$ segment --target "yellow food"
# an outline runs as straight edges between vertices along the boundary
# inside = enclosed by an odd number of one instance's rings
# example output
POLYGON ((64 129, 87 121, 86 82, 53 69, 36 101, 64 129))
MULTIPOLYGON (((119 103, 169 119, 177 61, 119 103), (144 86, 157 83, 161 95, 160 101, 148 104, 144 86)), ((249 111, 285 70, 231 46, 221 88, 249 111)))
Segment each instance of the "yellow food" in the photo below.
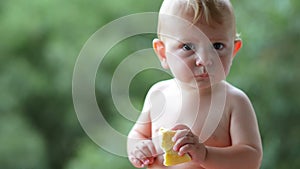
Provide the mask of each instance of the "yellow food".
POLYGON ((173 150, 174 142, 172 142, 172 138, 175 134, 177 132, 173 130, 169 130, 162 128, 160 128, 160 133, 162 134, 162 138, 161 147, 163 150, 165 154, 164 155, 164 165, 166 166, 170 166, 182 163, 187 162, 191 160, 191 157, 187 154, 182 155, 184 156, 179 156, 177 152, 173 150))

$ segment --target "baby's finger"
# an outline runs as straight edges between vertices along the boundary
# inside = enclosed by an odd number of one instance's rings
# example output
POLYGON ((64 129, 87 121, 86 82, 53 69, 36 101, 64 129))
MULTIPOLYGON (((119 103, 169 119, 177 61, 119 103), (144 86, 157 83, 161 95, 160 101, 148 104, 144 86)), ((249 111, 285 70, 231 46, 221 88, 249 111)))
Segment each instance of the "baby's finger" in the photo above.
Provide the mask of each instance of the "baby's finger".
POLYGON ((152 157, 150 158, 149 159, 149 164, 153 164, 154 163, 154 159, 156 158, 152 157))
POLYGON ((204 145, 205 144, 200 143, 198 144, 187 144, 183 146, 179 149, 178 155, 183 156, 181 155, 187 154, 193 159, 197 161, 203 162, 203 161, 205 158, 207 154, 207 150, 204 145))
POLYGON ((182 129, 184 130, 177 130, 175 134, 172 139, 173 142, 175 142, 179 139, 183 137, 187 136, 190 130, 186 129, 182 129))
POLYGON ((191 129, 187 126, 183 124, 179 124, 175 125, 172 129, 173 130, 182 130, 187 129, 185 130, 189 130, 191 129))
POLYGON ((184 136, 184 137, 179 138, 175 143, 173 147, 174 152, 175 151, 179 151, 180 148, 185 145, 189 144, 193 144, 195 143, 193 138, 191 137, 184 136))
POLYGON ((153 143, 151 141, 151 144, 148 144, 148 147, 151 152, 153 157, 156 157, 157 156, 157 152, 155 147, 153 143))
POLYGON ((194 145, 192 144, 186 144, 181 147, 180 148, 178 152, 178 155, 182 156, 183 155, 187 153, 191 154, 189 153, 192 152, 194 145))
POLYGON ((141 150, 137 149, 133 152, 132 156, 133 156, 144 164, 147 160, 147 157, 141 150))
POLYGON ((145 150, 146 155, 148 155, 148 157, 155 157, 157 154, 156 149, 152 141, 146 141, 148 142, 143 142, 142 145, 148 148, 146 149, 145 150))
POLYGON ((131 156, 131 161, 134 166, 139 168, 143 168, 145 165, 144 166, 143 162, 136 158, 132 157, 131 156))
POLYGON ((138 145, 138 149, 143 153, 145 157, 151 157, 152 155, 152 153, 148 146, 149 145, 147 145, 144 143, 142 143, 139 147, 138 145))

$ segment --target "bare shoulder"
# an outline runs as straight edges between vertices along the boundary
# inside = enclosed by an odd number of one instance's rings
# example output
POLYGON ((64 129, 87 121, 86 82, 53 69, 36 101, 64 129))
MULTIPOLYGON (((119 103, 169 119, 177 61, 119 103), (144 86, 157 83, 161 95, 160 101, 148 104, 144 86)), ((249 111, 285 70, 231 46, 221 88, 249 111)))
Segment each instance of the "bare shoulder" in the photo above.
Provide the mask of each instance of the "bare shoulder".
POLYGON ((166 90, 170 88, 170 86, 174 86, 174 82, 175 83, 173 79, 169 80, 167 80, 158 82, 151 87, 148 92, 145 99, 144 105, 143 112, 146 112, 150 110, 151 109, 151 105, 153 105, 155 101, 156 102, 160 101, 164 98, 163 96, 166 90))
POLYGON ((148 93, 149 94, 153 94, 157 92, 161 92, 164 91, 169 88, 177 84, 176 83, 174 80, 175 79, 169 79, 171 80, 166 80, 155 83, 150 89, 148 93))
POLYGON ((251 114, 255 115, 255 111, 251 102, 249 98, 244 91, 228 83, 227 86, 227 97, 229 105, 230 111, 228 112, 232 115, 235 114, 235 115, 239 114, 240 115, 251 114))
POLYGON ((243 102, 249 102, 250 104, 250 101, 248 97, 245 93, 245 92, 238 88, 228 83, 227 84, 227 94, 228 98, 232 103, 233 104, 239 104, 243 102))

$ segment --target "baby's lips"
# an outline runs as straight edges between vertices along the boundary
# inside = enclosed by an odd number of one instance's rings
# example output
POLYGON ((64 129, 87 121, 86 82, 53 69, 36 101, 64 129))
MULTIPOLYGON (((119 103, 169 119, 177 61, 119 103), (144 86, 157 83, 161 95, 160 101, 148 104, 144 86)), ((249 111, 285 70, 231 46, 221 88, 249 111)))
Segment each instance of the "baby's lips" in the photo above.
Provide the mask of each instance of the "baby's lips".
POLYGON ((195 76, 204 77, 208 77, 208 73, 206 68, 203 66, 199 67, 194 71, 195 76))

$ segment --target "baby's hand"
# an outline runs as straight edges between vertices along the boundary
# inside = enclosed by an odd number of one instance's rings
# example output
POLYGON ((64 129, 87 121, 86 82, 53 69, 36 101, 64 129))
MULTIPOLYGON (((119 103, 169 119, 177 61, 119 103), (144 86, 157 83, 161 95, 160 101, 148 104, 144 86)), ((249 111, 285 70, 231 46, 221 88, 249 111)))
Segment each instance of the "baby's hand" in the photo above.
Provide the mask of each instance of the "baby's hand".
POLYGON ((150 140, 142 140, 136 144, 134 149, 132 150, 130 154, 131 154, 130 158, 129 158, 133 165, 138 168, 142 168, 151 164, 154 162, 154 159, 157 155, 155 147, 152 141, 150 140))
POLYGON ((177 125, 171 130, 178 130, 172 139, 175 143, 174 147, 173 145, 173 150, 178 152, 179 155, 183 155, 186 153, 188 153, 191 157, 193 162, 200 164, 205 160, 206 154, 206 148, 204 144, 199 142, 199 138, 197 135, 193 134, 190 128, 184 125, 177 125))

